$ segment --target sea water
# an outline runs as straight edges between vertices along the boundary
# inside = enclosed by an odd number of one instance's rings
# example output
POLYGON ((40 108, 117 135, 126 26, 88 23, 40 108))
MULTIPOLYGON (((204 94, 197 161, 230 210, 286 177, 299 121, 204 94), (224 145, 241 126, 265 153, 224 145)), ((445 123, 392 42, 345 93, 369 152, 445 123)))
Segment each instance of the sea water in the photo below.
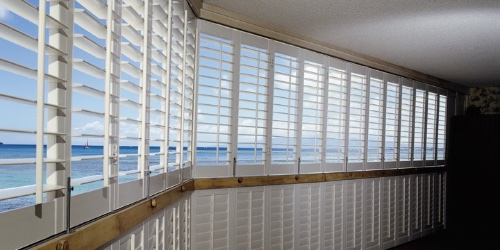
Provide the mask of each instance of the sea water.
MULTIPOLYGON (((102 175, 103 169, 103 161, 102 157, 95 157, 99 159, 85 159, 86 157, 99 156, 103 155, 103 146, 92 146, 85 148, 81 145, 76 145, 72 147, 72 157, 73 159, 70 173, 72 180, 89 176, 102 175)), ((35 164, 27 164, 25 165, 0 165, 0 190, 24 186, 34 185, 36 173, 35 164)), ((32 159, 33 161, 36 156, 36 145, 14 145, 0 144, 0 161, 7 159, 32 159)), ((122 146, 119 151, 120 155, 130 155, 129 157, 119 157, 119 171, 123 172, 137 169, 138 159, 138 146, 122 146)), ((6 211, 35 204, 35 200, 34 195, 0 201, 0 212, 6 211)), ((71 194, 75 195, 102 187, 103 183, 103 180, 75 186, 71 194)), ((119 176, 119 182, 126 182, 139 178, 136 173, 131 175, 119 176)), ((154 155, 149 157, 149 166, 159 165, 160 160, 160 155, 154 155)), ((160 152, 160 147, 150 147, 150 153, 154 154, 160 152)), ((43 171, 44 185, 46 176, 46 168, 44 165, 43 171)), ((46 152, 46 147, 44 147, 44 159, 46 152)))

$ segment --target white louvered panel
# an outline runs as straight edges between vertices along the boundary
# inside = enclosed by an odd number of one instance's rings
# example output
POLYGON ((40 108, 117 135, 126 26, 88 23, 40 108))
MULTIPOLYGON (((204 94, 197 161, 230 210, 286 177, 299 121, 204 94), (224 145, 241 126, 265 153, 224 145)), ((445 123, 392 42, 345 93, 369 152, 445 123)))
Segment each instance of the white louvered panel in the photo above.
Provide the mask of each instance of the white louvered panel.
POLYGON ((436 158, 438 166, 443 166, 445 162, 446 144, 446 135, 448 115, 448 111, 447 107, 448 103, 447 92, 442 89, 439 97, 438 112, 437 139, 437 154, 436 158))
POLYGON ((421 174, 410 175, 410 217, 410 241, 421 237, 422 233, 422 200, 423 182, 421 174))
MULTIPOLYGON (((267 103, 268 97, 269 60, 268 41, 263 39, 255 41, 257 37, 247 35, 242 37, 242 43, 240 49, 240 73, 238 127, 238 153, 237 157, 238 165, 244 165, 238 169, 238 173, 246 174, 245 165, 251 165, 254 170, 258 165, 263 167, 267 159, 265 156, 267 152, 266 139, 266 133, 267 115, 269 107, 267 103)), ((257 169, 252 173, 257 174, 257 169)))
MULTIPOLYGON (((229 166, 231 153, 229 150, 231 147, 230 141, 231 113, 233 66, 233 45, 231 40, 215 36, 208 33, 200 33, 198 69, 199 75, 198 74, 197 117, 197 150, 199 155, 202 153, 208 157, 197 157, 196 164, 199 168, 196 173, 206 176, 210 176, 214 174, 212 169, 201 174, 205 166, 229 166), (202 151, 202 147, 216 147, 206 151, 202 151)), ((213 26, 204 22, 202 23, 213 29, 221 29, 221 26, 213 26)), ((223 169, 217 176, 223 176, 227 175, 227 169, 223 169)))
POLYGON ((352 67, 350 77, 350 86, 348 94, 349 98, 348 135, 347 170, 351 171, 354 170, 362 170, 365 159, 365 145, 366 147, 365 135, 367 106, 367 81, 366 68, 364 67, 352 64, 351 67, 352 67))
POLYGON ((384 99, 385 101, 384 92, 384 75, 381 71, 371 70, 370 72, 368 104, 368 111, 367 143, 366 160, 367 162, 366 169, 382 169, 382 161, 383 153, 382 148, 384 139, 383 135, 384 129, 384 99))
POLYGON ((295 223, 294 219, 295 199, 294 185, 281 185, 279 186, 270 186, 269 195, 269 225, 270 249, 294 249, 294 233, 295 223))
POLYGON ((320 236, 321 230, 320 215, 321 201, 320 184, 297 184, 296 189, 297 189, 298 207, 296 212, 298 216, 296 226, 298 232, 298 238, 296 239, 297 247, 301 249, 309 249, 311 250, 320 249, 320 236))
POLYGON ((412 143, 413 125, 413 115, 414 95, 413 82, 407 79, 403 79, 401 90, 401 105, 400 128, 399 141, 400 139, 399 158, 399 165, 401 168, 406 167, 410 167, 412 160, 412 149, 413 141, 412 143))
POLYGON ((348 83, 347 79, 348 75, 346 62, 334 59, 330 59, 330 64, 328 78, 328 87, 327 100, 328 104, 327 109, 326 143, 325 156, 325 171, 340 171, 344 169, 344 163, 346 155, 346 149, 345 130, 347 115, 347 97, 348 83))
POLYGON ((437 112, 438 106, 437 107, 438 96, 436 92, 435 94, 436 89, 430 86, 427 95, 427 106, 426 119, 427 125, 426 123, 425 157, 425 166, 435 166, 436 148, 436 132, 437 120, 438 120, 437 116, 437 112))
POLYGON ((238 188, 236 191, 236 226, 235 230, 236 234, 236 249, 264 249, 264 228, 265 224, 264 217, 265 219, 264 209, 265 187, 255 187, 251 188, 238 188))
POLYGON ((195 240, 192 244, 193 249, 229 249, 229 196, 227 189, 213 191, 209 190, 205 191, 195 191, 196 196, 193 205, 195 204, 194 222, 192 231, 195 236, 195 240))
POLYGON ((363 179, 363 189, 364 193, 363 196, 364 200, 363 215, 363 243, 362 245, 364 249, 380 249, 380 226, 381 208, 380 203, 381 199, 381 182, 382 182, 380 178, 372 178, 368 179, 363 179))
POLYGON ((181 209, 181 202, 178 202, 173 208, 173 249, 179 249, 181 237, 181 223, 180 219, 181 209))
POLYGON ((324 194, 323 202, 324 212, 323 220, 324 244, 324 248, 333 250, 336 249, 344 249, 343 236, 344 227, 343 218, 344 214, 343 209, 343 181, 335 181, 333 182, 328 182, 322 183, 324 190, 322 193, 324 194))
POLYGON ((398 189, 397 182, 397 177, 383 177, 382 181, 382 187, 381 216, 381 248, 386 249, 395 246, 397 241, 397 207, 398 203, 397 196, 398 189))
POLYGON ((166 224, 165 231, 165 249, 172 250, 174 250, 174 239, 175 235, 174 224, 174 208, 175 204, 168 207, 165 212, 165 222, 166 220, 165 226, 166 224))
POLYGON ((305 53, 303 65, 303 80, 302 105, 301 146, 300 158, 301 160, 301 172, 306 173, 317 172, 321 172, 320 165, 323 160, 323 127, 325 83, 325 70, 324 61, 325 59, 322 55, 314 53, 305 53))
POLYGON ((274 55, 274 68, 273 105, 272 124, 271 167, 270 172, 274 174, 279 173, 291 173, 295 171, 298 158, 297 151, 298 129, 299 119, 297 111, 299 94, 299 79, 300 63, 298 59, 299 53, 298 48, 279 43, 276 43, 276 51, 274 55))
POLYGON ((190 239, 191 229, 191 200, 189 199, 183 199, 181 202, 182 208, 181 206, 180 215, 180 240, 179 249, 183 249, 186 250, 191 249, 191 243, 190 239))
POLYGON ((410 175, 405 175, 403 176, 398 176, 397 179, 397 214, 397 234, 398 244, 404 243, 410 240, 411 231, 410 230, 410 224, 411 220, 410 215, 410 210, 411 200, 410 193, 411 195, 410 189, 411 185, 410 184, 410 175))
POLYGON ((413 167, 419 167, 423 166, 424 155, 425 151, 424 151, 425 119, 426 90, 423 88, 422 84, 416 84, 415 87, 414 112, 413 147, 413 167))
POLYGON ((435 197, 436 201, 435 212, 435 227, 436 231, 439 230, 444 229, 445 224, 446 212, 445 214, 446 208, 446 173, 436 173, 436 178, 435 182, 436 184, 435 197))
POLYGON ((344 188, 343 200, 344 208, 344 222, 344 249, 361 249, 362 245, 363 235, 363 222, 364 218, 363 203, 363 180, 343 180, 344 188))
POLYGON ((148 222, 148 249, 164 249, 165 245, 165 210, 150 218, 148 222))
POLYGON ((422 213, 423 219, 423 235, 427 235, 434 232, 435 208, 435 192, 436 194, 435 185, 435 173, 428 173, 426 174, 422 174, 423 180, 423 188, 422 197, 423 203, 422 205, 423 209, 422 213))
POLYGON ((397 167, 399 148, 399 119, 400 114, 399 110, 400 104, 400 89, 399 78, 392 75, 386 75, 387 81, 386 80, 385 103, 384 144, 383 148, 384 148, 383 156, 384 164, 384 169, 392 169, 397 167))

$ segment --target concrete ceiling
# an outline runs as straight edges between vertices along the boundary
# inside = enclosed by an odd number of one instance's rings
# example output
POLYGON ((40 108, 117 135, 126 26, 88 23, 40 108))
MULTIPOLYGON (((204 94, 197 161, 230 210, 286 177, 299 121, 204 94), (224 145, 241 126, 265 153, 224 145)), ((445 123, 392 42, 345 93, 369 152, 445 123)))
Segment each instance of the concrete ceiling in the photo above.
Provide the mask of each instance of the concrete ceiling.
POLYGON ((414 70, 456 83, 471 87, 500 86, 500 0, 494 0, 314 0, 202 0, 206 3, 273 25, 316 40, 354 51, 414 70))

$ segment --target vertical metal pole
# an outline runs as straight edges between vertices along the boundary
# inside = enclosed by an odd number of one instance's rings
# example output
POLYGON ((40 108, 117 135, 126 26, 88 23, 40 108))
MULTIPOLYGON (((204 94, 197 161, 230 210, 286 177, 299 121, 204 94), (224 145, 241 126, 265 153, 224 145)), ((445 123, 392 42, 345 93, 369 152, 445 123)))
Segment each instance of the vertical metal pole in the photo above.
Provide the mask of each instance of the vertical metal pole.
POLYGON ((43 173, 44 141, 44 107, 45 99, 44 101, 45 90, 45 45, 46 35, 45 31, 46 15, 46 0, 39 0, 38 41, 38 53, 37 76, 37 114, 36 137, 36 177, 35 184, 36 188, 35 195, 36 203, 40 205, 43 201, 43 173))

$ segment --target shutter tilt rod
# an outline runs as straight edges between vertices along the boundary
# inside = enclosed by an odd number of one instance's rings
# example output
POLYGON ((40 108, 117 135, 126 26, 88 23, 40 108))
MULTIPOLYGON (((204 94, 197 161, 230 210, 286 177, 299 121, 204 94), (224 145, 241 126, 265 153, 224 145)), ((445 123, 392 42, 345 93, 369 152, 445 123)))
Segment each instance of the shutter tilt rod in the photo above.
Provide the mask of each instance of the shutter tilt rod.
POLYGON ((236 177, 236 157, 233 157, 233 177, 236 177))
POLYGON ((68 234, 70 233, 71 223, 71 192, 73 188, 72 189, 71 182, 71 177, 67 177, 67 189, 66 196, 67 194, 66 201, 67 201, 66 208, 66 233, 68 234))
POLYGON ((298 175, 300 175, 301 162, 301 158, 299 156, 298 161, 298 175))

